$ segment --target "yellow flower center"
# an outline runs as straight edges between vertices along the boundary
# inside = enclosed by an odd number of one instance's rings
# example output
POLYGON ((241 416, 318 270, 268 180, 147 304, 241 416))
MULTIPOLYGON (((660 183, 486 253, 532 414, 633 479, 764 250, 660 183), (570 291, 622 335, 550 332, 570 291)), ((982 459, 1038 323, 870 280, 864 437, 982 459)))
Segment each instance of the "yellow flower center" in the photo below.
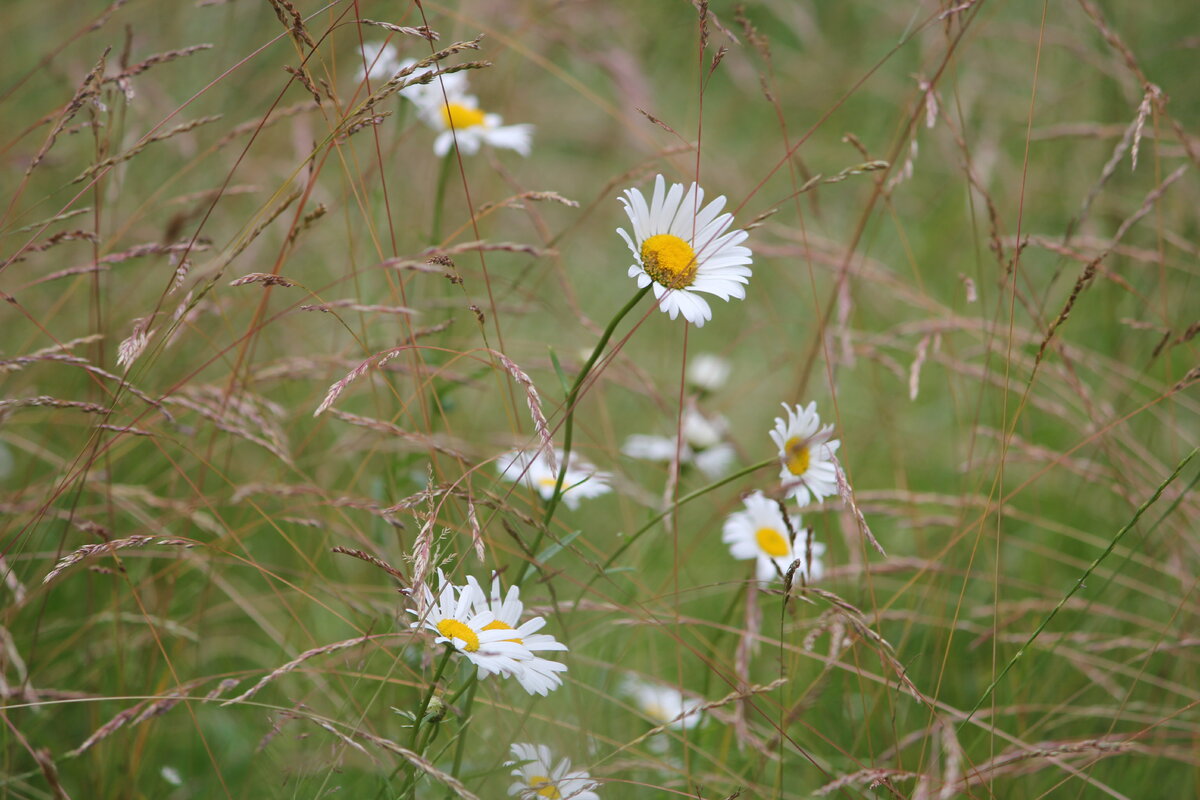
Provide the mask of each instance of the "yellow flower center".
POLYGON ((485 115, 483 111, 473 108, 469 108, 461 104, 450 103, 442 106, 442 116, 444 125, 448 128, 452 126, 457 130, 461 130, 475 126, 484 126, 485 115))
MULTIPOLYGON (((511 626, 499 620, 494 620, 494 621, 484 626, 484 630, 514 630, 511 626)), ((523 644, 523 641, 519 638, 514 638, 505 641, 516 642, 514 643, 523 644)))
POLYGON ((789 551, 787 539, 776 529, 764 526, 756 531, 755 537, 760 549, 769 556, 776 558, 786 556, 789 551))
POLYGON ((806 440, 798 438, 792 438, 785 443, 785 466, 792 475, 801 476, 807 471, 810 465, 811 453, 806 440))
POLYGON ((539 486, 550 489, 553 489, 557 484, 557 475, 540 478, 538 481, 539 486))
POLYGON ((534 776, 528 779, 528 785, 535 790, 537 795, 555 800, 559 800, 562 796, 558 789, 548 776, 534 776))
POLYGON ((668 723, 672 718, 662 706, 655 702, 649 702, 643 706, 643 711, 652 719, 662 723, 668 723))
POLYGON ((468 652, 474 652, 478 650, 480 645, 479 639, 475 632, 467 625, 455 619, 447 618, 438 623, 437 629, 442 636, 448 639, 458 639, 465 642, 464 650, 468 652))
POLYGON ((648 238, 642 243, 641 258, 644 270, 654 281, 665 287, 672 289, 682 289, 694 283, 697 272, 696 254, 688 243, 676 236, 669 234, 658 234, 648 238))

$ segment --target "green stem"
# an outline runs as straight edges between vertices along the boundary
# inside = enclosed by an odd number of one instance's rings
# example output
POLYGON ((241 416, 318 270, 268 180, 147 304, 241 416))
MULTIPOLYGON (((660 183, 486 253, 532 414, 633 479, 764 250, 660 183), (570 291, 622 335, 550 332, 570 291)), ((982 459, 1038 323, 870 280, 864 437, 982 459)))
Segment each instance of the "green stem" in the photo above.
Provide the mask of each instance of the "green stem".
MULTIPOLYGON (((453 764, 450 774, 458 778, 465 751, 467 729, 471 721, 470 715, 479 681, 474 674, 467 682, 467 693, 462 712, 455 752, 453 764)), ((448 789, 447 800, 452 800, 454 792, 448 789)), ((452 705, 457 695, 450 700, 452 705)))
POLYGON ((437 245, 441 240, 441 228, 445 195, 452 164, 456 159, 457 150, 453 145, 448 153, 443 157, 441 162, 435 196, 433 216, 430 238, 430 244, 437 245))
POLYGON ((580 594, 581 599, 598 577, 606 572, 618 558, 642 536, 676 509, 719 488, 768 466, 778 463, 778 458, 770 458, 740 470, 720 480, 695 490, 679 498, 672 506, 653 517, 640 528, 627 538, 625 542, 612 553, 602 566, 601 571, 588 580, 580 594))
POLYGON ((636 293, 616 314, 609 323, 577 377, 567 396, 562 457, 553 494, 546 504, 541 527, 530 550, 531 561, 526 564, 516 583, 520 586, 528 577, 530 572, 534 569, 537 550, 552 520, 563 494, 563 485, 572 448, 573 438, 574 417, 578 396, 587 377, 619 324, 650 290, 652 286, 648 285, 636 293))
POLYGON ((1177 466, 1169 477, 1158 486, 1150 498, 1137 508, 1133 516, 1116 534, 1107 547, 1082 574, 1071 588, 1033 632, 1027 641, 1022 645, 987 688, 976 703, 959 724, 960 729, 967 724, 982 705, 992 694, 997 686, 1017 660, 1021 658, 1036 639, 1064 606, 1084 585, 1087 579, 1093 572, 1111 553, 1119 542, 1133 527, 1147 510, 1156 502, 1163 492, 1179 475, 1200 449, 1195 447, 1177 466))
MULTIPOLYGON (((422 724, 438 685, 454 651, 453 646, 447 645, 443 656, 438 665, 433 678, 422 702, 420 710, 415 718, 408 748, 416 752, 421 753, 417 748, 422 724)), ((410 765, 410 770, 401 793, 401 797, 411 797, 416 785, 416 769, 410 765)))

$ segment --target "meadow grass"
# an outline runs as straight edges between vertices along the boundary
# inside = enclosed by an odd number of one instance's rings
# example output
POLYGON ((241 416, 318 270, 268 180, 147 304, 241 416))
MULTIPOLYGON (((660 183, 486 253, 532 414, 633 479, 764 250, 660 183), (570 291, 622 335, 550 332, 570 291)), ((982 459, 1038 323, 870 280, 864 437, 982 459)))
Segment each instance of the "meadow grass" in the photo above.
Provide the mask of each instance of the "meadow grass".
POLYGON ((513 785, 513 744, 544 745, 589 779, 532 788, 547 798, 588 790, 604 798, 997 797, 1185 798, 1200 791, 1200 644, 1197 349, 1200 162, 1193 3, 853 2, 614 0, 68 2, 11 0, 1 8, 0 357, 0 679, 3 798, 495 798, 513 785), (662 314, 629 276, 622 191, 651 191, 656 175, 724 197, 754 256, 745 300, 711 300, 713 318, 700 328, 662 314), (510 585, 567 651, 542 654, 568 667, 544 698, 476 667, 418 627, 440 569, 451 584, 510 585), (803 507, 786 498, 771 426, 781 407, 813 402, 839 442, 840 490, 803 507), (800 518, 786 568, 760 583, 721 539, 727 520, 755 490, 800 518), (528 156, 486 142, 434 156, 441 93, 465 79, 485 111, 533 128, 528 156), (693 411, 707 418, 732 460, 709 474, 683 457, 643 461, 624 453, 630 435, 677 436, 693 411), (706 353, 728 362, 728 378, 702 389, 686 376, 706 353), (514 477, 558 448, 546 497, 514 477), (362 76, 386 40, 397 59, 431 59, 408 73, 396 62, 362 76), (564 450, 599 473, 581 485, 561 474, 564 450))

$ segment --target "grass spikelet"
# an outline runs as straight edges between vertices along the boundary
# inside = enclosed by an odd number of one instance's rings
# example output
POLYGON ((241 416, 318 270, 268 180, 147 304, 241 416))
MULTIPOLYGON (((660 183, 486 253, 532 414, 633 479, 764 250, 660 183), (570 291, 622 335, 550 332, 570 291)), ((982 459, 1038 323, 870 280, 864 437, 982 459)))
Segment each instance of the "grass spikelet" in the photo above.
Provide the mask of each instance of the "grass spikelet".
POLYGON ((264 687, 279 677, 293 671, 297 668, 313 658, 359 646, 378 638, 378 636, 364 635, 310 649, 302 653, 292 660, 270 672, 243 693, 222 702, 222 707, 244 702, 254 696, 264 687))
POLYGON ((400 756, 407 762, 445 786, 461 800, 480 800, 477 796, 469 791, 463 783, 452 775, 440 770, 432 763, 421 755, 391 741, 362 731, 357 731, 356 735, 386 751, 400 756))
POLYGON ((86 103, 98 101, 101 78, 105 70, 108 56, 112 47, 106 48, 91 70, 87 73, 73 96, 54 123, 44 143, 27 166, 24 174, 27 179, 44 159, 68 124, 86 103))
POLYGON ((306 45, 310 48, 315 48, 316 44, 305 27, 303 18, 294 5, 288 0, 268 0, 281 24, 288 30, 298 45, 306 45))
POLYGON ((286 287, 292 287, 298 285, 294 281, 284 276, 274 274, 260 273, 248 273, 248 274, 230 281, 229 286, 239 286, 256 283, 260 283, 265 287, 275 286, 286 287))
POLYGON ((382 569, 397 580, 403 586, 407 586, 411 583, 406 576, 400 571, 378 557, 368 554, 361 550, 347 548, 342 546, 336 546, 331 548, 331 552, 347 555, 364 561, 382 569))
POLYGON ((552 435, 546 418, 542 410, 540 397, 532 380, 518 365, 502 353, 490 349, 489 352, 497 358, 503 368, 525 389, 526 401, 540 444, 540 454, 547 462, 552 470, 558 470, 558 465, 554 450, 552 435))
POLYGON ((440 38, 440 34, 426 26, 413 27, 397 25, 390 23, 361 18, 357 21, 361 24, 378 27, 390 31, 420 38, 430 42, 437 42, 440 38))
POLYGON ((137 145, 118 155, 103 160, 87 168, 70 182, 78 183, 91 178, 99 173, 116 165, 130 160, 140 154, 150 145, 196 129, 196 128, 216 122, 222 119, 222 115, 211 115, 180 124, 162 133, 144 136, 137 145))
POLYGON ((117 365, 127 370, 141 355, 145 350, 154 331, 150 328, 153 318, 149 317, 135 319, 132 324, 130 335, 118 345, 118 358, 117 365))
POLYGON ((188 539, 159 537, 150 535, 135 535, 98 544, 85 545, 63 557, 58 562, 42 580, 42 585, 47 584, 67 569, 89 558, 110 553, 124 549, 138 549, 150 546, 182 547, 189 548, 196 546, 197 542, 188 539))

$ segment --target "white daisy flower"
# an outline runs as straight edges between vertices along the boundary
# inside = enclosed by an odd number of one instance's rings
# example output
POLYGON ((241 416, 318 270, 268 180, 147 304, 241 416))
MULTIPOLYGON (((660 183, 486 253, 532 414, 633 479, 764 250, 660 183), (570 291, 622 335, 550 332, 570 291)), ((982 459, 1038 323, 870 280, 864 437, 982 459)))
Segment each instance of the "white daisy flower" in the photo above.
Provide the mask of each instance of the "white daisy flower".
POLYGON ((736 460, 737 456, 734 446, 725 442, 696 453, 692 462, 709 480, 716 480, 728 474, 736 460))
POLYGON ((422 586, 424 612, 409 610, 419 618, 409 626, 415 628, 424 627, 438 634, 435 643, 447 643, 477 666, 481 677, 492 674, 519 675, 523 672, 522 662, 535 658, 530 650, 513 637, 509 626, 497 627, 495 615, 488 608, 484 593, 473 577, 467 577, 467 586, 456 586, 448 582, 439 569, 439 592, 436 601, 428 586, 422 586))
POLYGON ((693 182, 685 194, 683 184, 673 184, 667 191, 663 175, 658 175, 649 205, 639 189, 627 189, 621 201, 632 224, 632 237, 622 229, 617 230, 638 261, 629 268, 628 276, 636 278, 640 289, 651 284, 660 309, 674 319, 679 315, 699 327, 711 318, 710 304, 697 293, 712 294, 727 301, 732 297, 743 298, 750 275, 751 251, 740 244, 749 236, 742 230, 728 231, 734 216, 720 213, 726 202, 723 195, 702 209, 704 191, 693 182))
MULTIPOLYGON (((468 155, 477 153, 482 144, 513 150, 525 156, 530 155, 533 124, 521 124, 504 126, 499 115, 480 110, 477 97, 468 93, 468 81, 464 72, 439 75, 427 84, 415 84, 402 90, 401 94, 413 102, 421 119, 438 133, 434 146, 435 156, 445 156, 456 142, 461 152, 468 155)), ((399 63, 400 70, 417 62, 409 60, 399 63)))
MULTIPOLYGON (((732 557, 743 560, 756 559, 756 580, 765 584, 786 573, 797 558, 802 561, 801 570, 805 569, 803 545, 798 553, 778 503, 767 498, 759 491, 744 498, 744 510, 732 513, 724 522, 722 540, 729 545, 732 557)), ((824 552, 824 544, 813 543, 811 573, 807 576, 810 581, 818 580, 824 570, 819 558, 824 552)), ((791 531, 801 532, 801 520, 799 516, 788 514, 791 531)))
POLYGON ((703 715, 701 709, 704 703, 694 698, 687 697, 672 687, 643 681, 631 677, 626 680, 623 688, 625 693, 632 697, 642 712, 657 725, 662 725, 674 729, 691 729, 701 723, 703 715))
MULTIPOLYGON (((707 478, 716 479, 726 475, 736 458, 736 453, 733 446, 723 441, 728 429, 728 422, 723 415, 706 416, 692 404, 685 410, 681 423, 681 431, 684 441, 678 452, 680 463, 695 465, 707 478)), ((636 434, 628 436, 622 447, 622 453, 628 457, 659 462, 672 462, 677 456, 677 443, 675 437, 636 434)))
POLYGON ((551 750, 543 745, 515 743, 510 747, 515 758, 504 766, 517 766, 510 774, 518 780, 509 787, 508 794, 524 800, 538 800, 542 798, 553 798, 557 800, 599 800, 599 795, 592 790, 598 787, 598 783, 592 780, 585 770, 570 771, 571 761, 565 757, 554 766, 551 750))
POLYGON ((402 64, 399 60, 396 47, 389 43, 364 43, 361 56, 365 61, 365 69, 361 61, 358 68, 356 80, 361 81, 368 76, 373 81, 387 81, 408 64, 416 63, 410 60, 402 64))
POLYGON ((840 440, 832 439, 833 425, 822 426, 813 401, 806 407, 797 405, 794 409, 783 403, 788 419, 775 418, 775 428, 770 433, 778 448, 782 466, 780 475, 789 496, 794 497, 801 506, 838 493, 834 456, 840 445, 840 440))
POLYGON ((693 406, 689 406, 685 411, 682 417, 681 426, 683 436, 686 442, 698 450, 713 447, 723 440, 728 430, 728 420, 722 415, 707 416, 693 406))
MULTIPOLYGON (((677 440, 673 437, 638 434, 634 434, 627 437, 621 449, 621 453, 631 458, 651 461, 670 462, 675 459, 677 452, 677 440)), ((685 443, 679 451, 681 462, 688 463, 693 459, 693 453, 685 443)))
POLYGON ((563 683, 558 673, 567 671, 566 665, 537 656, 536 652, 553 650, 567 651, 566 645, 557 641, 553 636, 537 633, 545 624, 544 618, 536 617, 524 623, 519 622, 524 608, 519 596, 519 587, 512 585, 502 599, 498 576, 493 581, 489 598, 481 598, 477 606, 478 611, 489 610, 494 617, 494 621, 485 626, 485 630, 497 630, 510 631, 511 640, 520 644, 531 652, 531 657, 520 662, 522 669, 514 674, 521 686, 531 694, 545 695, 563 683))
POLYGON ((715 391, 724 385, 731 371, 730 361, 713 354, 703 353, 695 356, 689 362, 685 375, 688 383, 701 391, 715 391))
MULTIPOLYGON (((502 477, 510 481, 521 481, 538 492, 545 501, 553 496, 558 473, 540 452, 513 451, 501 457, 497 463, 502 477)), ((562 500, 572 511, 578 507, 580 500, 600 496, 611 491, 608 474, 600 471, 579 457, 571 455, 563 481, 562 500)), ((562 450, 555 450, 555 460, 559 465, 563 462, 562 450)))

